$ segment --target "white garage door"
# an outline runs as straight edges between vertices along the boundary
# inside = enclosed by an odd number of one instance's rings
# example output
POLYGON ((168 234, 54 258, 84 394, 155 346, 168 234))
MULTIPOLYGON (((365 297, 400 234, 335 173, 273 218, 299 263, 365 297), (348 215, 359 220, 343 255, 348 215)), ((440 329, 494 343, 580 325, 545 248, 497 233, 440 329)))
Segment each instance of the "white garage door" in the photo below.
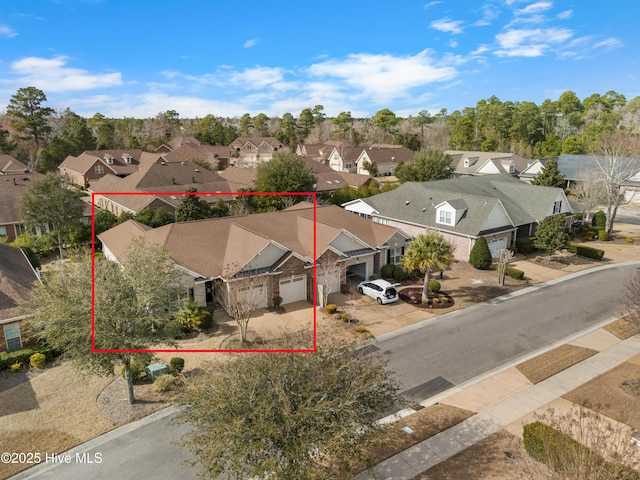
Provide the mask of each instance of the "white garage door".
POLYGON ((234 296, 237 295, 237 300, 249 302, 255 306, 255 308, 267 308, 267 289, 265 284, 261 282, 251 286, 243 287, 239 287, 238 293, 234 294, 234 296))
POLYGON ((328 289, 328 294, 339 292, 340 290, 340 273, 339 269, 335 269, 328 272, 317 272, 317 286, 323 285, 328 289))
POLYGON ((282 304, 287 304, 302 300, 306 300, 306 276, 300 276, 281 280, 279 283, 280 297, 282 297, 282 304))
POLYGON ((488 245, 492 256, 495 256, 498 250, 507 248, 506 247, 506 240, 505 238, 501 238, 499 239, 495 239, 488 242, 488 245))

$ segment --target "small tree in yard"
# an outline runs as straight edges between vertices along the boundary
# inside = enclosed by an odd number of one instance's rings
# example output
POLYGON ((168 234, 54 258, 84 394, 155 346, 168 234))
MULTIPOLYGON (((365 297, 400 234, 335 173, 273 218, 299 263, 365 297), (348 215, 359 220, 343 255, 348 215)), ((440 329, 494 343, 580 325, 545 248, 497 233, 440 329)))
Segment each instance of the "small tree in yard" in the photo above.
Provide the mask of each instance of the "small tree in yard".
POLYGON ((406 250, 401 260, 401 264, 403 268, 410 272, 417 270, 424 274, 424 279, 422 295, 422 301, 428 300, 428 285, 431 272, 435 269, 442 270, 449 267, 453 261, 453 247, 451 243, 447 241, 439 234, 435 232, 430 232, 416 236, 406 250))
POLYGON ((91 259, 85 256, 60 266, 57 270, 47 273, 42 284, 34 289, 31 301, 23 307, 32 316, 29 320, 38 336, 54 349, 62 351, 66 357, 74 361, 79 369, 95 374, 112 375, 117 364, 123 364, 128 387, 130 404, 134 402, 132 366, 134 362, 147 364, 152 357, 147 353, 131 353, 130 350, 148 350, 155 345, 172 345, 173 341, 163 329, 176 313, 179 305, 180 289, 175 266, 164 250, 159 247, 146 245, 140 240, 134 240, 123 263, 124 267, 100 257, 95 258, 95 350, 120 350, 116 352, 105 353, 92 351, 91 313, 92 309, 92 270, 91 259))
POLYGON ((264 285, 254 277, 245 277, 227 282, 218 291, 218 299, 228 313, 235 321, 239 327, 240 337, 240 341, 244 344, 247 340, 247 332, 252 313, 258 308, 264 304, 264 285))
POLYGON ((511 250, 505 249, 499 249, 496 253, 494 260, 497 264, 498 280, 498 285, 503 286, 505 281, 506 273, 508 265, 513 259, 515 255, 511 250))
MULTIPOLYGON (((337 471, 341 467, 346 469, 351 461, 362 458, 367 448, 382 444, 386 430, 375 422, 390 409, 398 405, 397 387, 388 368, 379 356, 359 354, 356 344, 330 342, 331 346, 319 346, 315 353, 258 353, 237 355, 229 361, 211 367, 212 374, 189 379, 184 390, 182 420, 193 428, 182 438, 182 444, 195 454, 193 465, 199 464, 207 476, 231 478, 294 479, 344 478, 353 472, 337 471)), ((300 344, 300 339, 290 336, 279 345, 285 350, 300 344)))
POLYGON ((567 227, 564 215, 553 215, 545 218, 538 226, 536 230, 536 234, 535 247, 545 251, 549 254, 549 260, 553 253, 567 247, 571 238, 571 235, 567 227))
POLYGON ((469 258, 469 263, 474 267, 481 270, 485 270, 490 268, 492 263, 492 256, 485 237, 480 236, 482 237, 478 237, 471 250, 469 258))

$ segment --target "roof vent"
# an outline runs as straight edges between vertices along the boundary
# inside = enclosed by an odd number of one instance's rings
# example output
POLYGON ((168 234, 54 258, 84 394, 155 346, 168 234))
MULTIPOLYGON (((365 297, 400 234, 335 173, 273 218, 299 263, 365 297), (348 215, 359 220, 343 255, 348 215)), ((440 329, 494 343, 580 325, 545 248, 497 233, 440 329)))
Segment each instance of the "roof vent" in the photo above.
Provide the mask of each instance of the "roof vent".
POLYGON ((181 164, 183 166, 187 166, 187 162, 186 161, 182 161, 181 164))
POLYGON ((411 202, 407 200, 406 202, 405 200, 405 205, 409 205, 410 203, 411 202))
POLYGON ((422 212, 426 212, 426 208, 422 208, 422 212))
POLYGON ((195 169, 195 172, 198 173, 201 171, 199 169, 195 169))

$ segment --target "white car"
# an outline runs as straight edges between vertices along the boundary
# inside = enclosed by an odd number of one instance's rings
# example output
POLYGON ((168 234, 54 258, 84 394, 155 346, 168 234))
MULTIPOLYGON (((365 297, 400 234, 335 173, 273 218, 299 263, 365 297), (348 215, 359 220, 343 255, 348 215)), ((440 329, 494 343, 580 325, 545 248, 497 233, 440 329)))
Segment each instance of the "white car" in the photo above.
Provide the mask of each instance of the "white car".
POLYGON ((395 287, 401 284, 392 284, 384 280, 373 280, 369 281, 363 281, 358 286, 358 291, 362 294, 368 295, 374 299, 380 304, 385 304, 394 302, 398 300, 399 296, 395 287))

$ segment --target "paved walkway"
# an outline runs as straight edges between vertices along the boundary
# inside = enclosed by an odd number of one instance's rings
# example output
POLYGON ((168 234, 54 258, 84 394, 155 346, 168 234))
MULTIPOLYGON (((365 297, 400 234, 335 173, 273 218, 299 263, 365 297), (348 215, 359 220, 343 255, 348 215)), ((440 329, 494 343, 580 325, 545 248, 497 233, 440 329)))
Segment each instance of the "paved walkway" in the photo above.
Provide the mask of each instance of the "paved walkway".
POLYGON ((535 385, 531 385, 512 365, 507 365, 499 372, 493 372, 473 381, 467 386, 457 387, 422 403, 425 407, 436 402, 454 405, 477 412, 474 416, 384 461, 375 467, 372 472, 365 472, 357 476, 358 480, 379 479, 408 480, 414 477, 504 428, 519 421, 565 394, 637 355, 640 350, 640 339, 637 335, 621 341, 603 329, 599 328, 581 335, 568 343, 598 350, 597 354, 535 385))

